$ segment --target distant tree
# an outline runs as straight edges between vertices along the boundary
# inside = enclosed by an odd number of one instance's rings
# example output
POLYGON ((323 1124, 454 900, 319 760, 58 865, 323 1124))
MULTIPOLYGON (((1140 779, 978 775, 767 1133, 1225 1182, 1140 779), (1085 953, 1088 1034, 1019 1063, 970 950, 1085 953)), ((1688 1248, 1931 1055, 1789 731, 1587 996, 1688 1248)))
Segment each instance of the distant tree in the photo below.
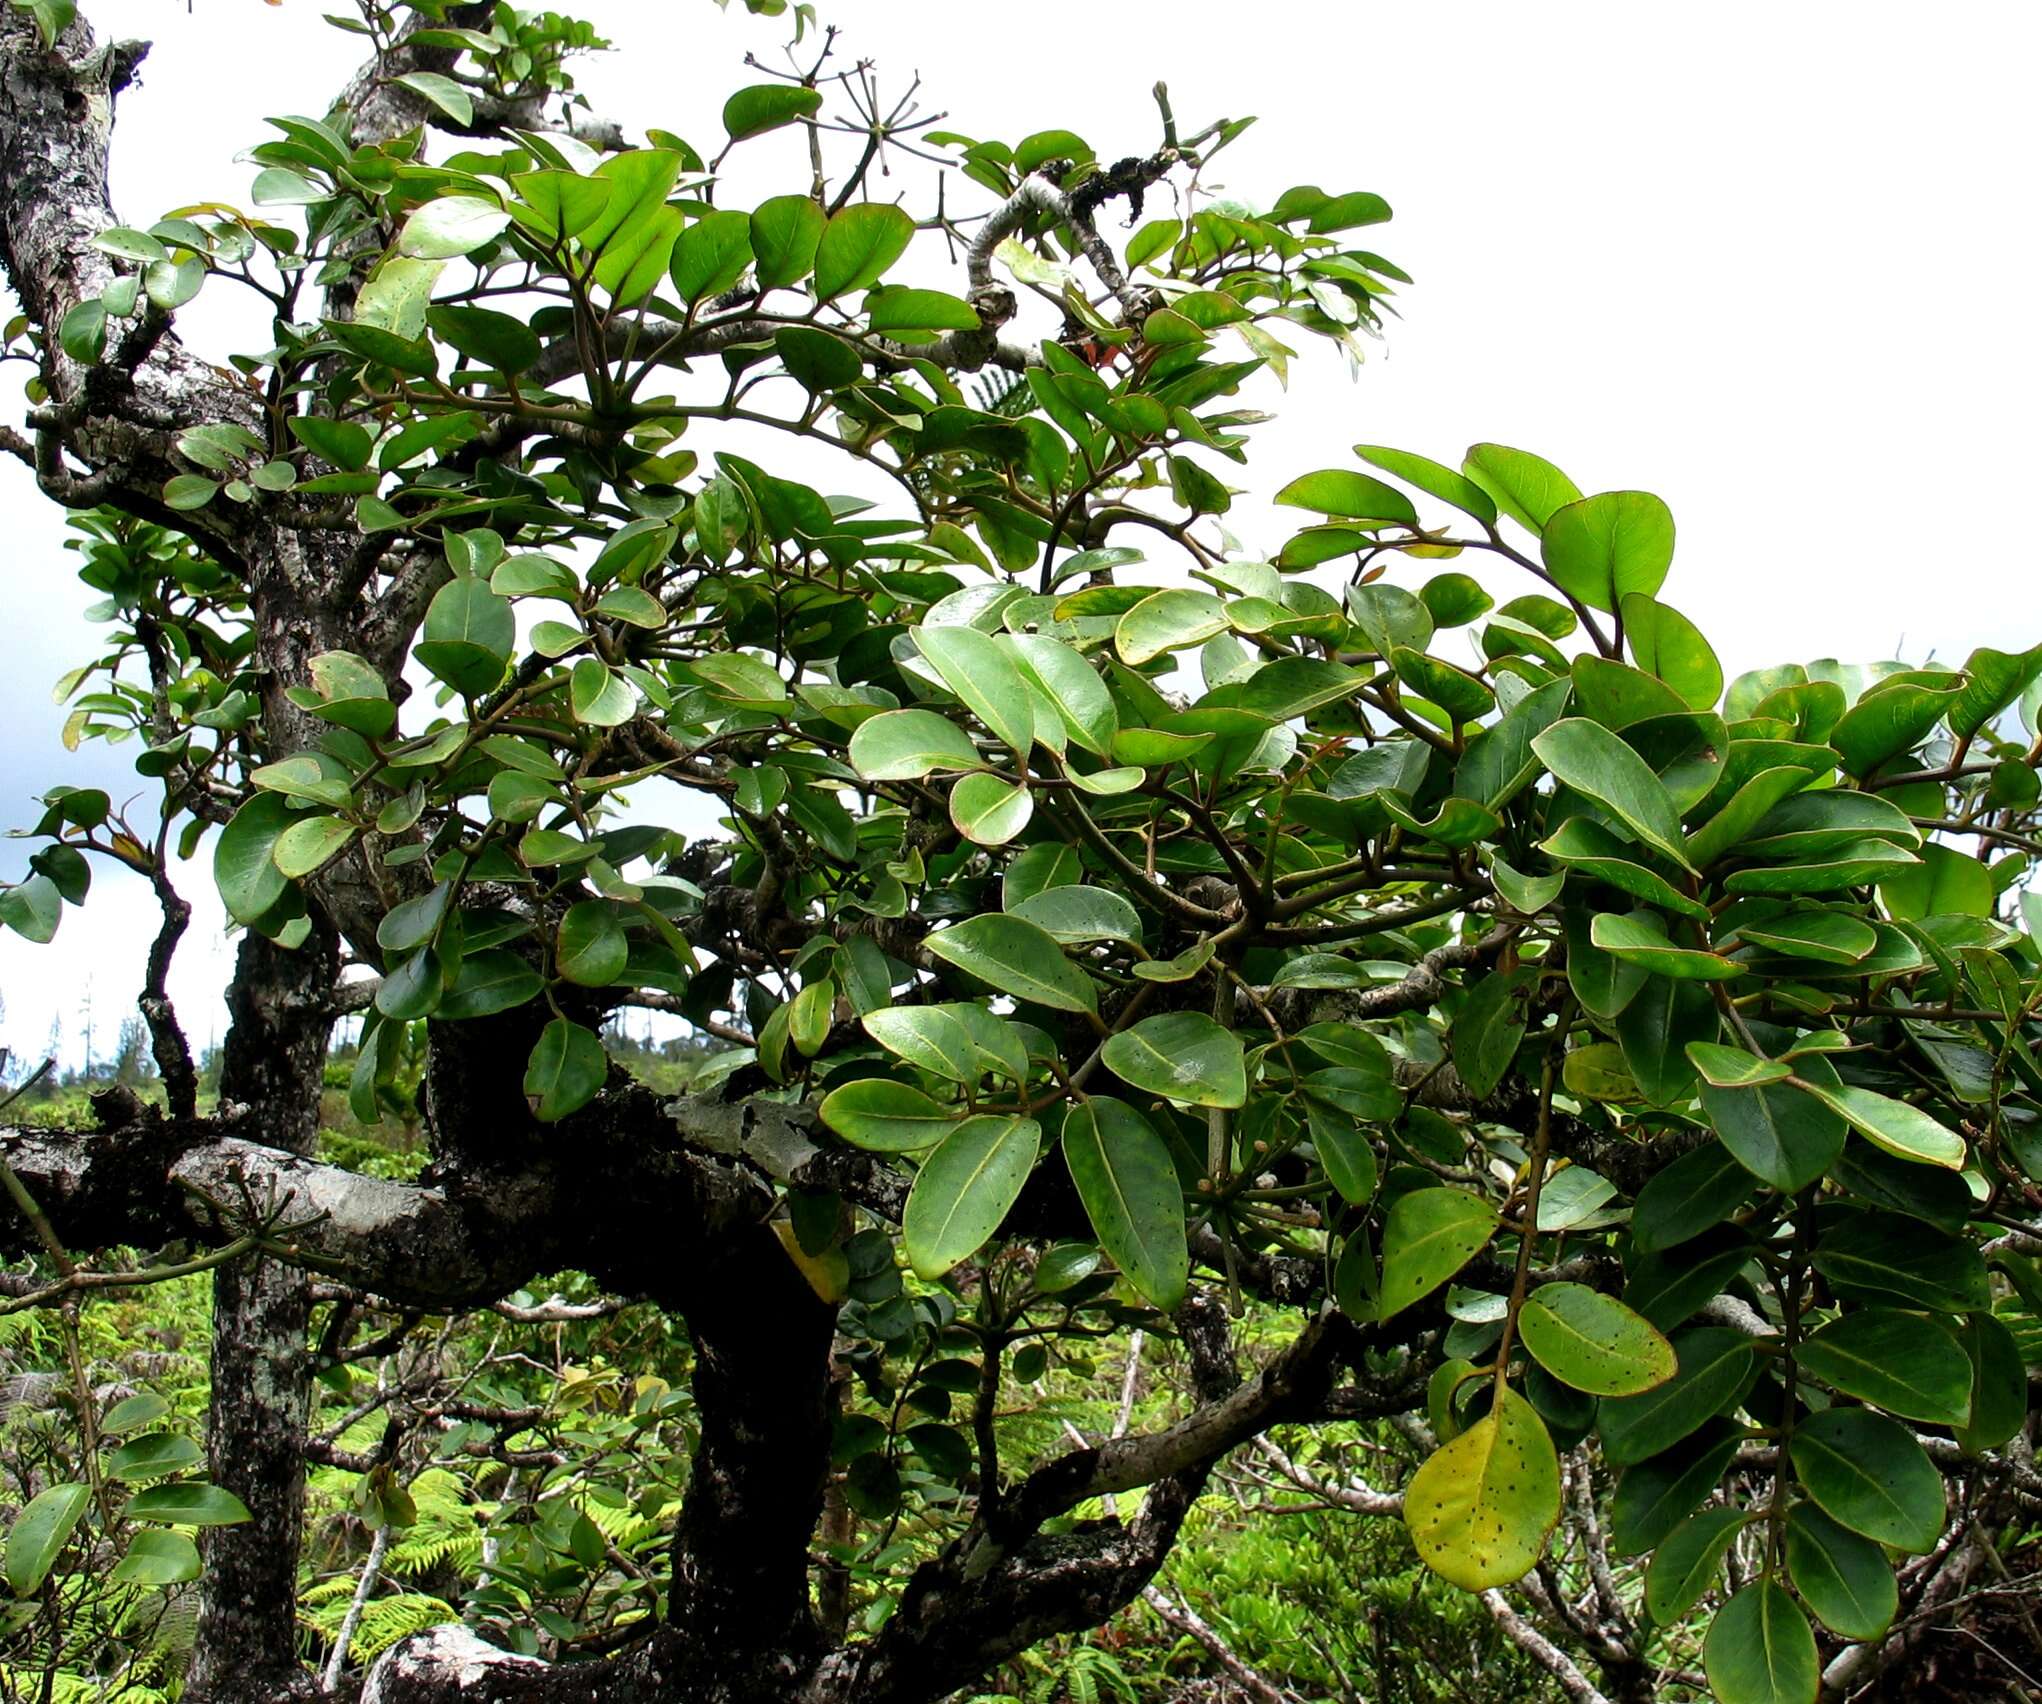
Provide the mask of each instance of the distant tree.
MULTIPOLYGON (((188 1704, 315 1697, 294 1649, 312 1309, 328 1344, 369 1304, 413 1315, 495 1304, 539 1274, 575 1268, 685 1326, 699 1435, 663 1576, 622 1578, 596 1626, 538 1620, 515 1656, 450 1626, 396 1644, 365 1683, 374 1701, 934 1701, 1051 1634, 1094 1626, 1142 1593, 1222 1456, 1278 1423, 1395 1419, 1434 1452, 1402 1491, 1331 1486, 1364 1516, 1401 1512, 1416 1548, 1581 1700, 1694 1685, 1692 1644, 1724 1704, 1840 1696, 1902 1661, 2041 1505, 2029 1368, 2042 1352, 2042 1154, 2034 651, 1978 650, 1962 669, 1786 664, 1726 682, 1708 640, 1662 598, 1675 528, 1657 497, 1582 489, 1536 454, 1480 443, 1457 468, 1386 446, 1334 446, 1277 493, 1302 529, 1251 547, 1229 483, 1261 418, 1238 393, 1308 337, 1351 349, 1405 275, 1350 234, 1390 216, 1378 195, 1300 185, 1264 201, 1213 197, 1202 176, 1243 123, 1180 133, 1164 92, 1150 146, 1116 161, 1065 129, 1004 141, 936 130, 798 21, 793 64, 635 147, 582 108, 565 66, 595 35, 559 13, 421 0, 342 19, 369 57, 326 115, 273 120, 244 209, 211 203, 125 224, 104 191, 112 115, 144 49, 96 41, 67 0, 0 10, 0 250, 21 302, 11 350, 35 365, 26 428, 0 437, 73 518, 104 631, 72 678, 72 739, 129 738, 161 820, 69 786, 45 792, 32 875, 0 896, 5 924, 45 941, 105 858, 146 877, 163 904, 141 1001, 169 1113, 110 1132, 7 1133, 19 1293, 71 1311, 119 1245, 215 1249, 210 1459, 126 1499, 83 1390, 85 1478, 50 1487, 16 1520, 6 1559, 20 1638, 63 1624, 66 1579, 199 1589, 188 1704), (1055 1354, 1127 1326, 1175 1339, 1189 1373, 1173 1425, 1022 1454, 1009 1407, 1055 1354), (368 1001, 352 1105, 372 1123, 420 1025, 431 1169, 407 1184, 312 1160, 331 1026, 368 1001), (203 844, 241 940, 213 1117, 165 980, 188 916, 177 865, 203 844), (633 1006, 680 1015, 726 1049, 679 1099, 613 1071, 602 1026, 633 1006), (209 360, 177 335, 194 295, 233 288, 269 305, 262 346, 209 360), (723 161, 782 147, 792 167, 775 195, 735 206, 723 161), (717 823, 691 838, 647 805, 677 787, 717 823)), ((543 1565, 610 1577, 596 1528, 543 1565)), ((384 1520, 403 1519, 388 1460, 360 1464, 384 1520)))

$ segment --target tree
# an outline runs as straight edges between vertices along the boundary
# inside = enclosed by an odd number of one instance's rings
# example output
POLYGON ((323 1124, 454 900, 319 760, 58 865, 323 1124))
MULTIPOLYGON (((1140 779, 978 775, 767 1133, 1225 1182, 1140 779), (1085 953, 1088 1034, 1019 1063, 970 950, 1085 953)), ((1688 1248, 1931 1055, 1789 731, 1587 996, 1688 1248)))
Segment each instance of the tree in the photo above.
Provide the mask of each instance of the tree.
MULTIPOLYGON (((216 1285, 208 1462, 113 1460, 86 1391, 80 1471, 17 1518, 6 1569, 29 1614, 52 1616, 59 1559, 116 1554, 136 1589, 199 1580, 190 1700, 316 1696, 292 1652, 313 1310, 330 1345, 362 1307, 456 1313, 564 1268, 663 1309, 686 1330, 698 1435, 658 1613, 621 1616, 586 1662, 493 1653, 460 1628, 421 1633, 379 1660, 364 1697, 420 1700, 935 1700, 1051 1633, 1094 1625, 1142 1593, 1219 1459, 1278 1424, 1397 1417, 1434 1451, 1396 1502, 1425 1561, 1475 1592, 1574 1697, 1648 1697, 1686 1661, 1654 1631, 1706 1625, 1706 1678, 1725 1704, 1810 1698, 1894 1663, 2038 1502, 2029 1367, 2042 1357, 2042 1065, 2037 1062, 2037 649, 1942 667, 1786 665, 1728 683, 1706 639, 1666 601, 1674 521, 1647 492, 1589 494, 1530 452, 1478 443, 1459 468, 1370 444, 1282 487, 1304 526, 1260 558, 1224 530, 1256 415, 1230 399, 1300 333, 1346 345, 1404 275, 1347 235, 1390 217, 1376 194, 1291 187, 1265 206, 1210 198, 1199 176, 1242 126, 1180 134, 1163 88, 1155 151, 1110 164, 1067 130, 1003 142, 930 129, 796 13, 797 68, 732 92, 711 147, 657 129, 637 148, 580 106, 567 65, 587 25, 448 0, 363 10, 364 66, 328 115, 274 120, 250 199, 125 225, 104 191, 113 107, 144 49, 96 41, 65 0, 0 13, 0 240, 38 378, 26 430, 3 439, 75 519, 113 639, 69 680, 77 738, 133 738, 161 817, 133 821, 98 790, 50 789, 32 875, 0 896, 0 920, 45 941, 106 857, 149 879, 164 911, 141 1002, 168 1112, 3 1139, 13 1244, 39 1263, 9 1305, 53 1305, 200 1266, 216 1285), (1064 1347, 1127 1326, 1180 1343, 1192 1385, 1174 1425, 1017 1460, 1000 1392, 1064 1347), (351 1100, 372 1123, 422 1024, 430 1172, 393 1182, 312 1158, 331 1026, 366 1007, 351 1100), (241 940, 216 1110, 206 1115, 164 977, 188 918, 176 864, 204 844, 241 940), (675 1101, 614 1071, 599 1032, 628 1006, 675 1014, 726 1046, 675 1101), (194 294, 238 286, 271 304, 273 346, 212 364, 175 331, 194 294), (716 174, 730 152, 797 126, 809 167, 757 206, 728 206, 716 174), (880 162, 938 151, 956 170, 914 211, 881 199, 880 162), (706 804, 714 832, 684 835, 646 814, 670 788, 706 804), (909 1571, 882 1542, 905 1507, 931 1539, 909 1571), (890 493, 884 504, 826 496, 834 462, 890 493), (1528 578, 1503 603, 1449 558, 1528 578), (1245 1371, 1236 1320, 1283 1321, 1245 1371), (1169 181, 1180 212, 1143 221, 1145 192, 1169 181), (195 1248, 143 1267, 112 1250, 195 1248)), ((402 1513, 387 1457, 358 1464, 386 1523, 402 1513)))

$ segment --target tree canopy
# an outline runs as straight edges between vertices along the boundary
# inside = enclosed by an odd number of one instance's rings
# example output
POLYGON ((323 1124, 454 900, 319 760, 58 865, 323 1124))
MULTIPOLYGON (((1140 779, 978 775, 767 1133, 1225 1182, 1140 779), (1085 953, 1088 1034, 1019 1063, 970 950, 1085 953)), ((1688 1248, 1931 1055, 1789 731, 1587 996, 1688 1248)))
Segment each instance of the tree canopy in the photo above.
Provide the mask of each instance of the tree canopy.
MULTIPOLYGON (((415 1317, 486 1307, 561 1269, 665 1310, 690 1346, 694 1447, 656 1596, 626 1591, 590 1647, 550 1626, 513 1654, 444 1628, 396 1644, 366 1681, 371 1699, 933 1701, 1051 1633, 1094 1625, 1142 1592, 1221 1458, 1280 1424, 1395 1420, 1429 1452, 1396 1505, 1425 1564, 1485 1600, 1572 1697, 1650 1698, 1701 1680, 1722 1704, 1802 1704, 1878 1675, 2040 1507, 2030 1370, 2042 1360, 2042 905, 2035 899, 2042 646, 1941 664, 1791 662, 1731 679, 1674 598, 1675 519, 1650 492, 1592 491, 1529 450, 1332 444, 1277 491, 1285 525, 1232 507, 1258 422, 1242 387, 1374 335, 1406 274, 1363 244, 1391 208, 1363 189, 1211 195, 1201 176, 1244 126, 1181 127, 1160 84, 1151 148, 1113 161, 1068 129, 1000 140, 932 126, 798 7, 748 0, 793 42, 787 66, 637 141, 585 110, 570 69, 595 32, 556 13, 427 0, 340 17, 365 62, 330 112, 272 120, 245 201, 120 218, 104 190, 114 104, 143 49, 95 40, 68 0, 19 0, 0 16, 0 246, 22 309, 7 343, 35 367, 25 422, 0 440, 73 515, 102 633, 70 676, 68 741, 124 741, 150 808, 60 784, 42 793, 32 874, 0 893, 0 923, 47 942, 107 858, 150 880, 164 912, 141 1001, 167 1106, 110 1105, 98 1130, 7 1132, 11 1307, 76 1311, 97 1290, 209 1269, 216 1289, 208 1461, 120 1441, 135 1425, 82 1392, 83 1473, 26 1503, 5 1551, 14 1634, 31 1638, 95 1555, 135 1593, 198 1588, 190 1700, 318 1696, 291 1649, 310 1381, 367 1309, 415 1317), (1055 1357, 1128 1327, 1181 1343, 1190 1388, 1170 1425, 1020 1454, 1003 1407, 1055 1357), (164 978, 202 879, 243 929, 218 1104, 206 1104, 164 978), (373 1124, 418 1072, 433 1160, 407 1181, 314 1157, 331 1031, 360 1014, 348 1103, 373 1124), (676 1098, 618 1069, 603 1027, 626 1008, 677 1015, 721 1049, 676 1098), (203 290, 263 299, 270 342, 214 361, 179 340, 178 313, 203 290), (777 194, 732 205, 725 162, 760 147, 792 167, 777 194), (883 501, 833 495, 830 468, 850 464, 883 501)), ((404 1521, 397 1453, 357 1465, 382 1521, 404 1521)))

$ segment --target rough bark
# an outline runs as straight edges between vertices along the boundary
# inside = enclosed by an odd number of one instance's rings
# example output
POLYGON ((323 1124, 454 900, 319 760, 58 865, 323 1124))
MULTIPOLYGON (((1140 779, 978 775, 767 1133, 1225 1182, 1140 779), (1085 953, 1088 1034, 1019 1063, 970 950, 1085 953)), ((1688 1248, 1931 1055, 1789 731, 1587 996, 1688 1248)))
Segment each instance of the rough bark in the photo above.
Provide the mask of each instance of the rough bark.
MULTIPOLYGON (((304 1513, 305 1436, 310 1378, 306 1339, 310 1281, 305 1271, 273 1257, 228 1263, 216 1270, 207 1440, 210 1479, 246 1503, 251 1520, 205 1532, 198 1620, 187 1695, 196 1704, 246 1704, 317 1696, 317 1686, 296 1661, 296 1592, 304 1513)), ((246 1106, 283 1150, 303 1156, 316 1143, 320 1092, 332 1018, 331 994, 336 968, 332 939, 322 928, 298 952, 288 952, 256 933, 244 938, 230 995, 231 1018, 221 1081, 222 1101, 246 1106)))

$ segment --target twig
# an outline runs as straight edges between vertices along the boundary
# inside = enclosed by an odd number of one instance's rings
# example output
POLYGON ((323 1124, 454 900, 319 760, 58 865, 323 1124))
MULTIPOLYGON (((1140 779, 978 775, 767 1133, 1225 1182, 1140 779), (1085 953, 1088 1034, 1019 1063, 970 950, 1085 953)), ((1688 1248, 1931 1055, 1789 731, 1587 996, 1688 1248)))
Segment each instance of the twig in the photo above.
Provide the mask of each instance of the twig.
POLYGON ((390 1542, 392 1527, 387 1520, 376 1531, 352 1600, 340 1627, 322 1679, 323 1690, 331 1696, 338 1693, 348 1654, 368 1601, 379 1580, 390 1542))
POLYGON ((1237 1685, 1260 1704, 1293 1704, 1296 1695, 1278 1689, 1239 1658, 1216 1630, 1186 1605, 1176 1603, 1152 1583, 1143 1588, 1143 1600, 1167 1625, 1197 1641, 1237 1685))

